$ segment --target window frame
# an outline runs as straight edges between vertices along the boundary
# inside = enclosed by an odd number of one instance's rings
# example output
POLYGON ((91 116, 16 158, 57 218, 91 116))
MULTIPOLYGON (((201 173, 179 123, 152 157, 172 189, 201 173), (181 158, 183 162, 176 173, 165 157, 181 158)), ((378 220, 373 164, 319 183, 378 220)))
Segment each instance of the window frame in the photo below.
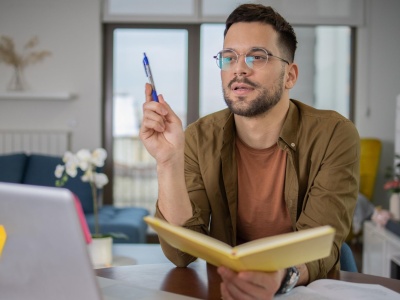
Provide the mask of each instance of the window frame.
MULTIPOLYGON (((124 23, 103 23, 103 74, 102 133, 102 141, 103 147, 108 151, 108 158, 105 163, 104 170, 108 177, 110 182, 105 188, 104 193, 104 204, 113 204, 113 178, 114 174, 113 167, 113 89, 113 80, 114 68, 113 63, 114 47, 114 37, 113 33, 115 29, 184 29, 188 30, 188 63, 187 96, 187 125, 199 119, 200 102, 200 39, 201 25, 209 22, 205 22, 198 24, 180 24, 182 23, 170 24, 124 23)), ((356 80, 355 76, 356 66, 356 48, 357 32, 356 27, 351 27, 350 48, 350 76, 349 85, 350 89, 349 94, 349 119, 354 122, 355 112, 355 88, 356 80)), ((305 26, 297 24, 295 26, 305 26)))
POLYGON ((102 131, 102 143, 108 154, 108 158, 105 163, 105 172, 109 179, 109 183, 104 191, 105 196, 104 204, 113 204, 113 178, 114 174, 113 169, 113 100, 113 92, 114 88, 113 84, 114 64, 113 58, 114 54, 114 29, 184 29, 188 31, 188 64, 187 93, 186 97, 187 101, 187 125, 198 119, 199 115, 199 104, 200 56, 200 24, 136 24, 114 23, 108 23, 103 25, 103 30, 104 42, 103 47, 104 51, 103 58, 103 103, 102 108, 103 112, 102 131))

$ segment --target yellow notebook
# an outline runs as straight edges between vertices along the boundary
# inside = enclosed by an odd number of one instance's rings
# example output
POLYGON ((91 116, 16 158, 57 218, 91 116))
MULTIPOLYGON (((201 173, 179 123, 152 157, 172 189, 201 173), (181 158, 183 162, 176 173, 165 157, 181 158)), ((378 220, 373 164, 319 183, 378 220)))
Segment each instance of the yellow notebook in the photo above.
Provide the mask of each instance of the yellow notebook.
POLYGON ((209 236, 178 226, 173 225, 157 218, 148 216, 143 219, 158 233, 159 237, 163 239, 172 246, 182 251, 204 260, 213 265, 218 266, 222 265, 236 271, 248 270, 269 271, 274 271, 296 265, 327 257, 331 251, 335 230, 332 226, 324 226, 263 238, 245 243, 235 247, 229 245, 209 236))
POLYGON ((7 235, 3 225, 0 225, 0 256, 1 258, 2 251, 6 241, 7 235))

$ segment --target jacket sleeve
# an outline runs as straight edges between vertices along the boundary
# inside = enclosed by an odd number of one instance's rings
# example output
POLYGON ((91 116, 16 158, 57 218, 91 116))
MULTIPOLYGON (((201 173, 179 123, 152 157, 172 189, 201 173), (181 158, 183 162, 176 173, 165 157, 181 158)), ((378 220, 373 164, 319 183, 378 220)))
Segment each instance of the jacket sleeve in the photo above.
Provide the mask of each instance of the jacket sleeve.
MULTIPOLYGON (((186 221, 183 227, 194 231, 209 235, 208 225, 210 218, 210 210, 208 198, 205 189, 198 160, 197 148, 197 140, 190 131, 190 129, 185 132, 185 140, 186 144, 185 149, 185 174, 187 190, 188 191, 193 213, 192 217, 186 221)), ((192 256, 173 247, 160 238, 160 243, 164 253, 168 259, 178 267, 185 267, 198 258, 192 256)), ((157 204, 156 209, 155 217, 165 220, 157 204)))
POLYGON ((351 228, 352 218, 356 204, 359 187, 359 174, 360 140, 358 133, 354 125, 349 121, 343 121, 337 123, 334 129, 325 138, 325 146, 318 150, 318 158, 311 155, 311 163, 315 162, 319 167, 310 169, 316 169, 315 173, 310 175, 309 180, 310 182, 302 203, 301 212, 296 224, 297 230, 324 225, 330 225, 334 227, 336 232, 332 249, 329 256, 320 260, 307 263, 310 277, 310 282, 320 278, 326 278, 329 271, 333 269, 339 269, 339 258, 341 245, 345 240, 351 228))

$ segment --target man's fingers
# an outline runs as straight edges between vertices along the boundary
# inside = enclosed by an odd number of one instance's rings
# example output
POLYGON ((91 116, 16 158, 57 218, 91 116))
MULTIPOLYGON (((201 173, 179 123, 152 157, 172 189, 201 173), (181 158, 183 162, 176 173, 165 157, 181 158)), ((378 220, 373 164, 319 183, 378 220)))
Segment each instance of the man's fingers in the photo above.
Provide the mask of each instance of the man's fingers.
POLYGON ((230 281, 234 279, 237 274, 238 273, 236 273, 230 269, 223 266, 221 266, 217 268, 217 271, 221 277, 223 281, 230 281))
POLYGON ((153 101, 147 102, 147 101, 143 103, 143 118, 149 117, 156 118, 157 114, 160 118, 164 119, 167 114, 169 113, 170 109, 165 102, 161 104, 161 103, 153 101))
POLYGON ((153 101, 152 96, 152 86, 148 83, 146 83, 145 86, 145 94, 146 102, 150 102, 153 101))
POLYGON ((278 272, 264 273, 266 272, 241 272, 237 273, 225 267, 219 267, 217 270, 221 277, 223 282, 221 285, 221 293, 224 297, 236 299, 272 299, 276 291, 279 287, 279 283, 276 279, 280 278, 278 272))
POLYGON ((152 129, 158 132, 163 132, 165 129, 165 121, 164 117, 157 112, 150 109, 145 109, 145 112, 143 116, 142 124, 141 128, 145 131, 152 129))
POLYGON ((148 108, 153 110, 163 116, 169 115, 169 118, 172 118, 172 120, 180 120, 179 118, 165 100, 161 94, 158 97, 159 102, 157 102, 153 101, 152 96, 152 88, 150 84, 146 82, 145 89, 146 101, 144 105, 144 111, 148 106, 148 108), (147 106, 149 104, 146 103, 152 103, 151 105, 147 106))

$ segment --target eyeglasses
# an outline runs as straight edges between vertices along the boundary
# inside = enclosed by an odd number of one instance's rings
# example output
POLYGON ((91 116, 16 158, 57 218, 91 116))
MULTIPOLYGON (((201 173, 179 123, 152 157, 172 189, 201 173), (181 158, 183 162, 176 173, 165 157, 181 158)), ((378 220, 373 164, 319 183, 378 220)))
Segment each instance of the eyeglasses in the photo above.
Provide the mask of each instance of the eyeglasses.
POLYGON ((249 68, 254 69, 259 69, 263 67, 268 63, 269 57, 273 57, 278 59, 288 64, 291 64, 287 60, 268 53, 266 49, 260 48, 251 48, 247 53, 243 54, 239 54, 231 49, 225 49, 221 50, 218 54, 213 57, 216 61, 217 66, 222 70, 226 71, 231 69, 238 61, 240 56, 244 55, 245 62, 249 68))

